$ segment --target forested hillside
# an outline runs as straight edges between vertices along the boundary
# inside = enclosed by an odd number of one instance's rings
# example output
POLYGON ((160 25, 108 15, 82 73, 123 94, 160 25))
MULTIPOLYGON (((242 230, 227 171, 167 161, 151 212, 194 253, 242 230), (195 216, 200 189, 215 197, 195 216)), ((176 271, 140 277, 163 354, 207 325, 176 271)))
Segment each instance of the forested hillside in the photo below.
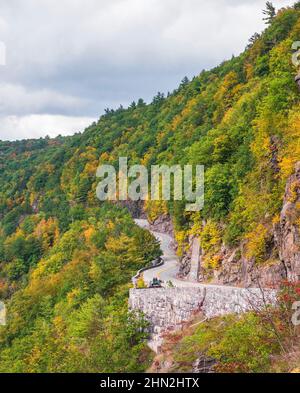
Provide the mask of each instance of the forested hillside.
POLYGON ((219 251, 222 244, 230 248, 243 244, 244 256, 258 265, 268 264, 279 258, 272 250, 273 225, 278 221, 286 183, 300 157, 300 94, 294 81, 296 71, 291 62, 291 43, 300 40, 300 2, 293 7, 280 10, 276 16, 271 15, 266 29, 261 35, 255 34, 244 52, 210 71, 203 71, 190 81, 185 77, 177 89, 165 96, 159 92, 148 105, 141 99, 126 108, 108 109, 104 115, 81 134, 73 136, 0 143, 0 296, 8 307, 8 325, 0 328, 0 371, 137 371, 145 369, 148 357, 142 335, 136 327, 144 323, 143 319, 128 315, 126 300, 132 274, 160 254, 159 246, 151 235, 136 226, 128 212, 114 205, 99 202, 96 197, 96 170, 99 164, 110 163, 117 167, 119 156, 128 157, 129 165, 141 163, 149 167, 153 164, 205 164, 205 204, 202 212, 186 213, 184 202, 147 202, 145 208, 150 221, 167 212, 174 221, 179 256, 184 254, 189 234, 199 234, 204 252, 207 272, 221 268, 219 251))
POLYGON ((91 160, 95 149, 83 148, 81 152, 68 141, 58 139, 23 142, 11 144, 2 142, 1 181, 5 204, 1 210, 1 236, 0 247, 1 269, 1 298, 7 306, 7 327, 0 327, 0 372, 109 372, 118 371, 123 372, 145 370, 148 351, 144 341, 145 335, 139 328, 147 325, 142 316, 128 313, 127 300, 131 277, 142 267, 148 264, 160 254, 159 246, 152 235, 136 226, 128 212, 112 205, 90 206, 79 199, 71 200, 61 180, 64 173, 72 168, 79 175, 83 169, 93 164, 91 160), (78 152, 82 160, 79 166, 70 162, 73 153, 78 152))

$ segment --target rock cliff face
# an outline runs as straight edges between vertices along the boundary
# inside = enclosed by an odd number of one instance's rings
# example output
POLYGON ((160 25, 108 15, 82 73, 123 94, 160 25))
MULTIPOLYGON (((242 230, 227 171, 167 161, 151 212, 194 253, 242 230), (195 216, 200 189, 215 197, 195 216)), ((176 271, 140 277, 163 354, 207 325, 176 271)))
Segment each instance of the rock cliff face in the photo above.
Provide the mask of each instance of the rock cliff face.
POLYGON ((195 373, 214 373, 214 368, 217 363, 216 360, 210 357, 208 357, 202 354, 201 353, 199 357, 194 363, 192 372, 195 373))
POLYGON ((286 187, 283 206, 280 216, 280 222, 275 225, 275 230, 274 230, 276 246, 278 247, 280 261, 282 262, 287 279, 292 280, 300 280, 300 203, 300 161, 296 165, 295 172, 288 180, 286 187))
MULTIPOLYGON (((182 278, 187 277, 189 274, 191 270, 192 249, 193 239, 193 237, 189 237, 188 241, 189 245, 187 250, 182 257, 180 261, 179 272, 179 277, 182 278)), ((199 259, 199 266, 201 265, 199 259)))
MULTIPOLYGON (((201 282, 207 282, 225 285, 233 285, 246 287, 257 286, 258 283, 264 287, 278 287, 279 283, 284 279, 293 280, 300 280, 300 161, 295 166, 295 173, 288 179, 283 200, 283 205, 278 223, 274 224, 269 245, 269 251, 272 256, 270 262, 257 264, 254 259, 245 258, 244 243, 233 249, 222 246, 219 253, 221 264, 218 269, 209 272, 203 268, 201 258, 201 250, 199 258, 199 273, 198 280, 201 282)), ((191 270, 192 250, 192 239, 190 239, 190 248, 182 258, 181 262, 180 273, 184 276, 188 276, 191 270)))
POLYGON ((157 219, 150 223, 151 230, 155 231, 156 232, 165 233, 169 235, 174 238, 174 229, 172 221, 169 215, 161 215, 163 216, 159 216, 157 219))
POLYGON ((222 257, 222 262, 219 269, 213 271, 213 276, 209 276, 204 269, 200 269, 199 281, 204 281, 210 278, 211 282, 223 285, 229 285, 247 287, 256 287, 260 285, 263 287, 278 287, 279 283, 286 277, 283 265, 279 259, 266 264, 256 264, 254 259, 247 259, 243 254, 243 245, 232 250, 222 247, 221 253, 222 257))
POLYGON ((140 201, 125 200, 127 201, 117 201, 117 203, 120 207, 127 208, 134 219, 135 218, 146 218, 146 215, 144 211, 144 205, 143 201, 139 200, 140 201))
POLYGON ((167 234, 172 237, 173 241, 171 245, 174 250, 177 250, 177 244, 175 240, 175 236, 173 223, 171 218, 168 214, 160 216, 157 219, 152 222, 150 222, 150 229, 155 232, 167 234))
MULTIPOLYGON (((199 266, 198 271, 198 281, 203 283, 208 282, 212 284, 226 285, 246 287, 256 287, 260 285, 264 287, 277 287, 280 282, 286 278, 286 270, 283 263, 279 259, 265 265, 260 265, 256 264, 254 259, 247 259, 243 254, 243 244, 238 247, 231 249, 222 246, 218 255, 220 256, 221 264, 218 269, 211 271, 207 271, 202 265, 202 261, 203 255, 200 246, 199 258, 198 262, 199 266)), ((191 240, 189 249, 185 254, 181 260, 180 273, 181 277, 190 277, 192 262, 192 246, 193 242, 191 240)), ((277 247, 274 243, 273 248, 277 247)))

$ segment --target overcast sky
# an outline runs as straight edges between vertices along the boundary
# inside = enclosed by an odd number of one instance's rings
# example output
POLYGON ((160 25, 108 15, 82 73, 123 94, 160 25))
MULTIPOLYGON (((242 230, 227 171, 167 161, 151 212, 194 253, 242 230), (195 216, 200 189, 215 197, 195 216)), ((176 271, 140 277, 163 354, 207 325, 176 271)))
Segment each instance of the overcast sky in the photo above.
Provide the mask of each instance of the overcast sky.
MULTIPOLYGON (((6 66, 0 65, 0 140, 71 134, 82 130, 101 115, 106 107, 115 108, 121 104, 125 106, 141 97, 148 101, 159 91, 166 92, 175 89, 185 75, 189 77, 199 74, 202 69, 213 67, 233 54, 237 55, 243 50, 252 34, 263 29, 262 12, 266 0, 0 0, 0 40, 6 46, 6 66)), ((277 8, 293 4, 295 0, 272 1, 277 8)), ((3 49, 0 42, 0 62, 3 49)))

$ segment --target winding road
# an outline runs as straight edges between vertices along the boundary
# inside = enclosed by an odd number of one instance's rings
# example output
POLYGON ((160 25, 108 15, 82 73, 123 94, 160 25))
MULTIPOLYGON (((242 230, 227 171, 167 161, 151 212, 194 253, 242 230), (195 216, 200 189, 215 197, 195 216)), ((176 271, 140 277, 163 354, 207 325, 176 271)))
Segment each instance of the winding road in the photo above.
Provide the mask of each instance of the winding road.
POLYGON ((155 277, 165 282, 170 281, 175 285, 175 281, 181 281, 176 279, 176 275, 179 269, 179 261, 176 255, 175 251, 172 246, 172 237, 167 234, 157 232, 150 230, 150 225, 146 219, 135 219, 136 224, 145 229, 148 229, 156 238, 160 243, 161 249, 163 253, 162 257, 164 264, 156 268, 151 269, 144 272, 143 273, 144 282, 149 283, 155 277))
MULTIPOLYGON (((174 249, 172 246, 173 240, 171 236, 167 234, 154 231, 151 230, 148 221, 145 219, 135 219, 136 224, 145 229, 147 229, 160 241, 161 249, 163 253, 162 257, 164 264, 156 268, 151 269, 143 272, 143 277, 146 284, 149 284, 155 277, 161 279, 164 283, 171 282, 176 287, 202 287, 205 285, 198 282, 178 279, 176 276, 179 270, 179 259, 176 254, 174 249)), ((216 287, 221 287, 218 285, 209 284, 209 286, 216 287)))
POLYGON ((145 219, 134 219, 135 223, 142 228, 147 229, 160 241, 161 249, 163 253, 162 257, 164 264, 155 268, 150 269, 143 272, 143 277, 146 284, 149 284, 155 277, 161 279, 165 284, 170 281, 176 287, 209 287, 234 289, 238 289, 242 290, 243 288, 238 287, 234 286, 213 284, 201 283, 194 281, 189 281, 187 277, 187 279, 179 279, 176 277, 179 270, 179 259, 173 247, 172 246, 173 240, 171 236, 167 234, 154 231, 151 230, 149 222, 145 219))

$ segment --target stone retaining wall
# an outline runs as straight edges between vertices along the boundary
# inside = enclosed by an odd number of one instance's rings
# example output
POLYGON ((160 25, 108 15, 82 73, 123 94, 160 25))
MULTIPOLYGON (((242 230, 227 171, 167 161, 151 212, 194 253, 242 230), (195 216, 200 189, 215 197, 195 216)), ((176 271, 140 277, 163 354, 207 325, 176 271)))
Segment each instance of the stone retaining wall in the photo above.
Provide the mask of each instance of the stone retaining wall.
POLYGON ((265 290, 263 294, 259 288, 240 288, 203 285, 195 287, 157 288, 137 289, 130 289, 129 304, 130 309, 137 309, 142 311, 150 321, 152 338, 149 346, 157 352, 161 341, 161 333, 167 330, 180 328, 183 322, 187 321, 196 313, 200 311, 208 318, 233 313, 239 313, 259 307, 263 307, 265 302, 273 305, 276 301, 276 291, 269 290, 265 290))

